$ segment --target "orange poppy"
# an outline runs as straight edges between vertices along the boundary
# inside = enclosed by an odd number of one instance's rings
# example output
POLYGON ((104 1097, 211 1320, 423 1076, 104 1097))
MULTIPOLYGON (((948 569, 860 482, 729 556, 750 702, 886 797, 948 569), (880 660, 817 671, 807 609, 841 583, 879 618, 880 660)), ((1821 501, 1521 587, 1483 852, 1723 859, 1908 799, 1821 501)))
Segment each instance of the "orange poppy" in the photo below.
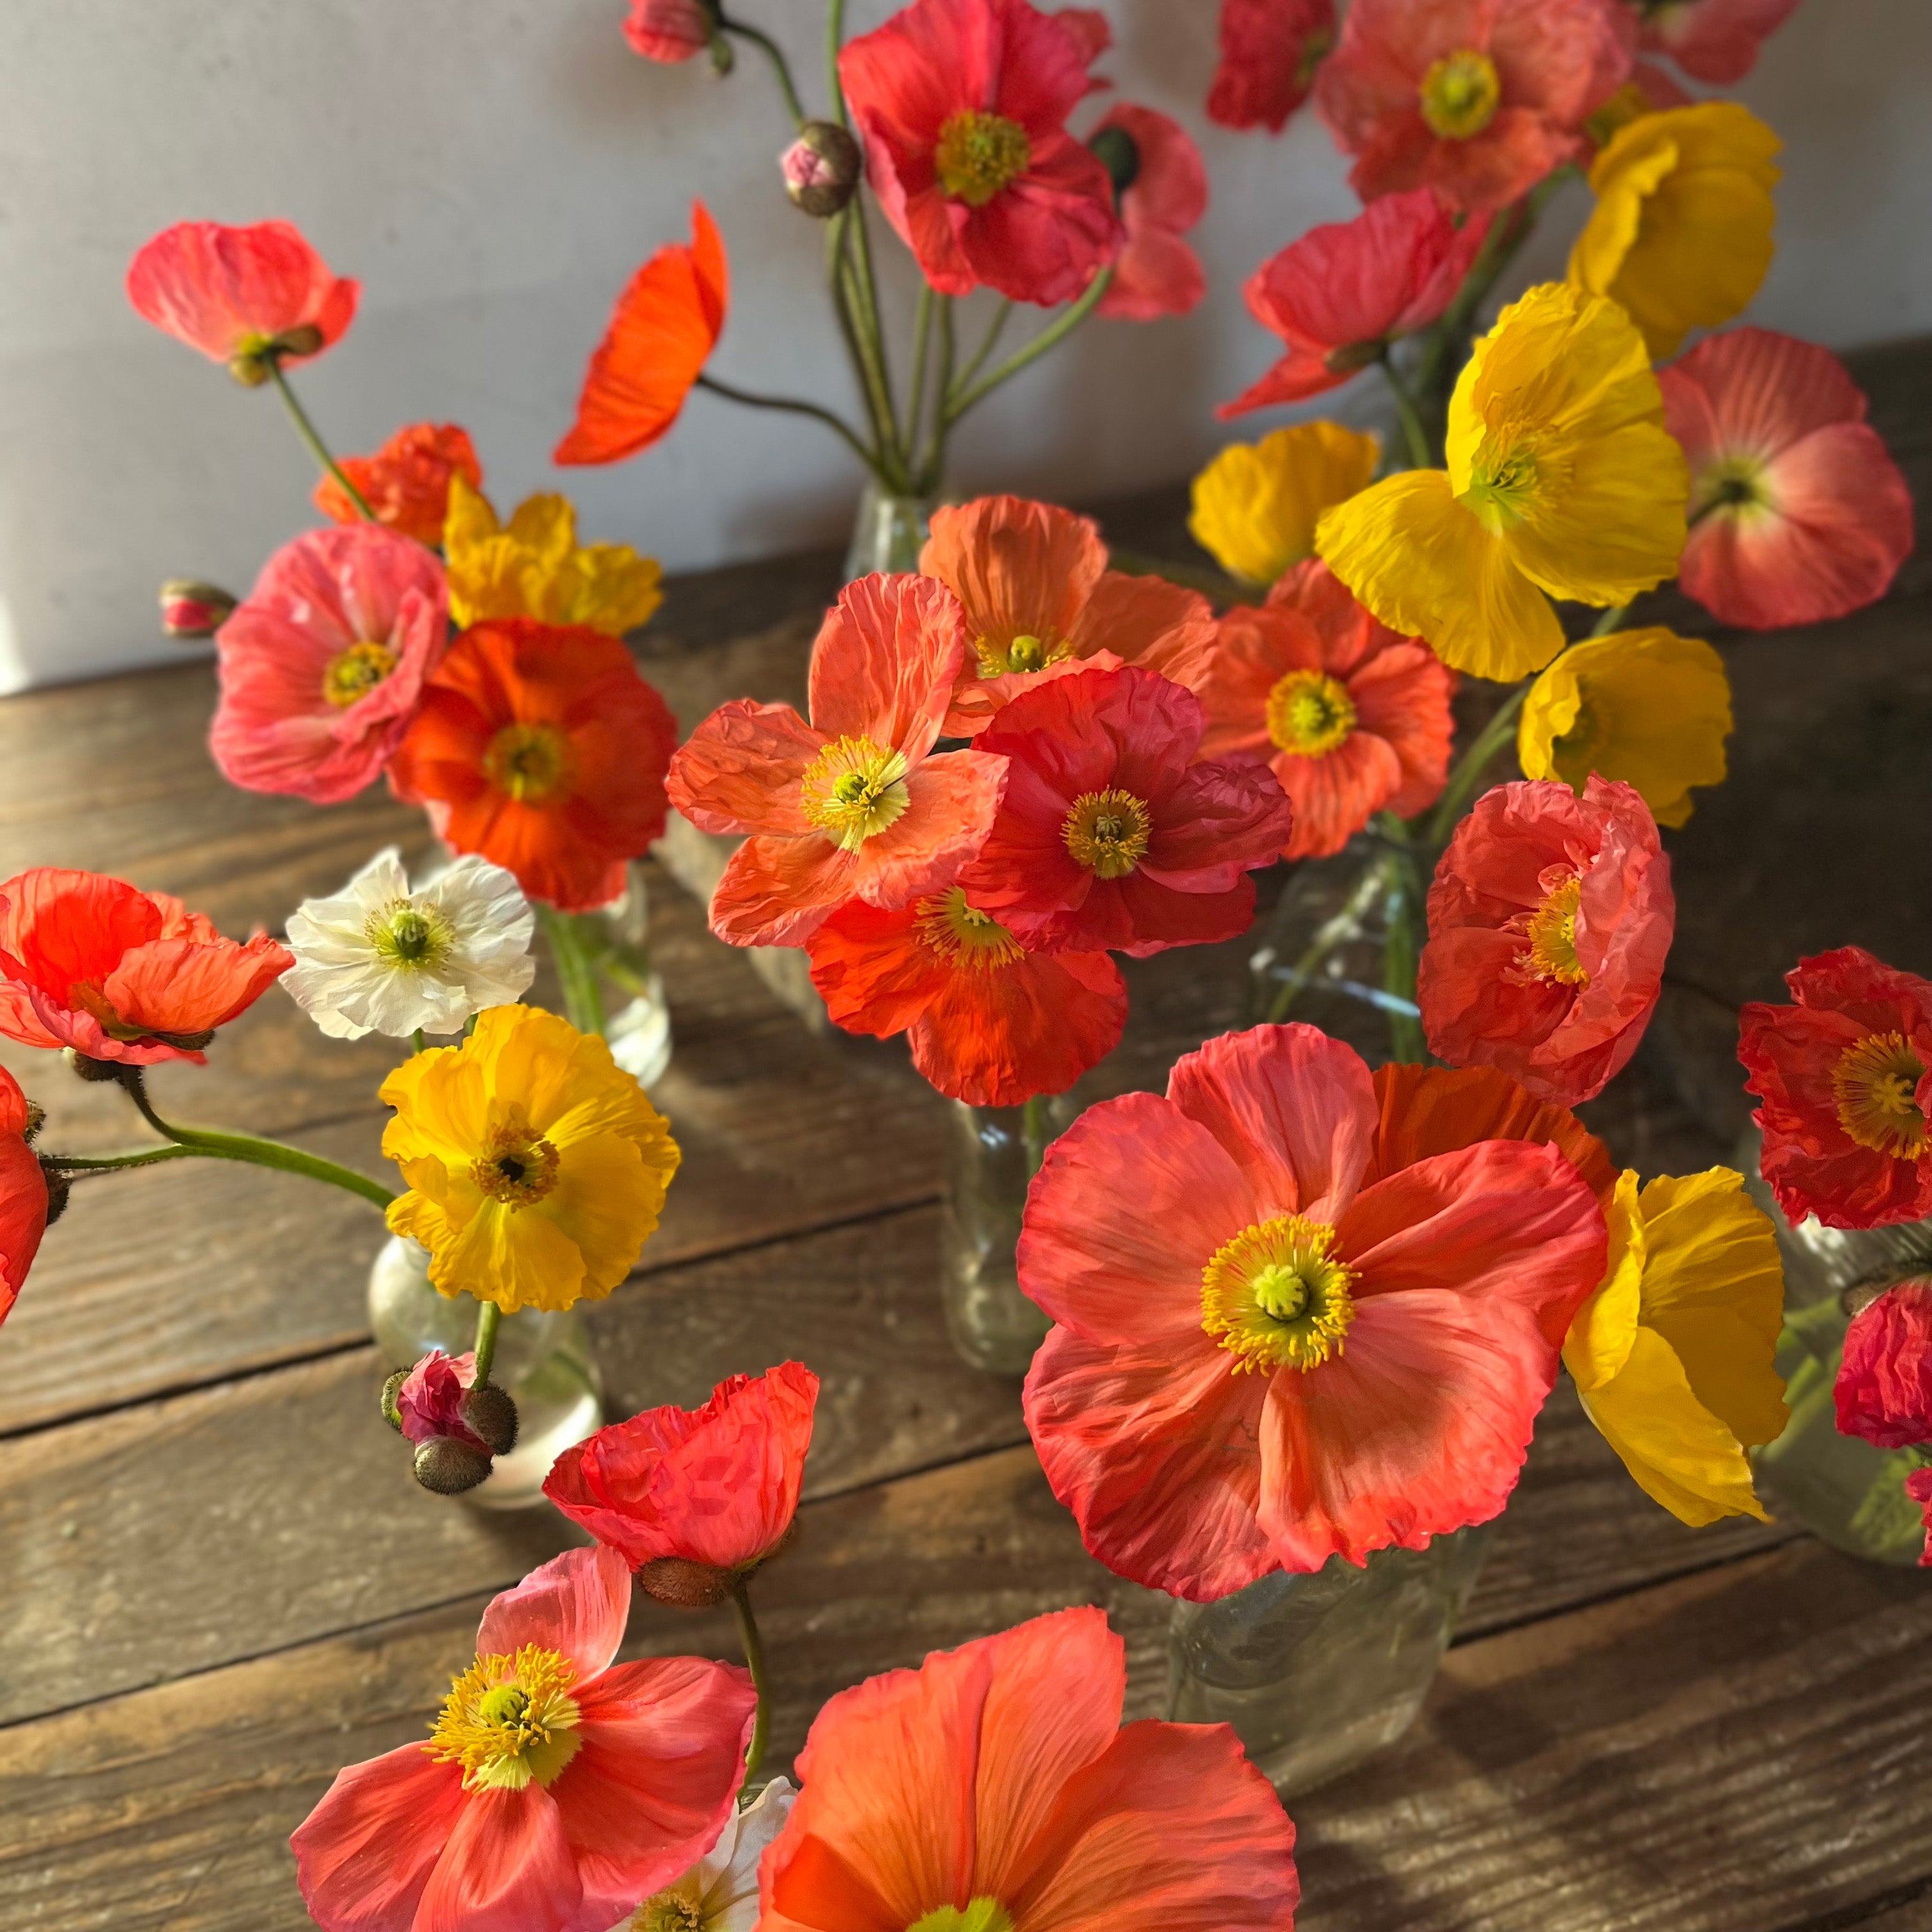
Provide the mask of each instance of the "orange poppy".
MULTIPOLYGON (((338 466, 361 494, 378 521, 433 549, 442 545, 453 476, 461 474, 473 490, 482 487, 482 468, 468 434, 458 425, 421 422, 404 426, 370 455, 342 457, 338 466)), ((351 524, 360 520, 362 512, 334 476, 326 475, 316 486, 312 500, 322 512, 337 524, 351 524)))

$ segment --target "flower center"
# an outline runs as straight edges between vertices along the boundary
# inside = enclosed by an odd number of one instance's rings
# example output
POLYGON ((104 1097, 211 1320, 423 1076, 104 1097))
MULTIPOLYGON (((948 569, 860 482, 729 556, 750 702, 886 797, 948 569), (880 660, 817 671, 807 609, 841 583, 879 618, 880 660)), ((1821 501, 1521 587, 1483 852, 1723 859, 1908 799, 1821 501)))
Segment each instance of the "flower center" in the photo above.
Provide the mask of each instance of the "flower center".
POLYGON ((1323 757, 1341 746, 1354 728, 1358 713, 1346 687, 1338 680, 1318 670, 1298 669, 1286 673, 1270 692, 1267 704, 1267 725, 1272 742, 1282 751, 1312 758, 1323 757))
POLYGON ((520 721, 503 727, 493 736, 484 754, 483 770, 493 784, 518 803, 542 804, 562 786, 568 767, 567 746, 562 733, 554 724, 520 721))
POLYGON ((844 736, 827 745, 802 776, 802 802, 806 815, 843 849, 856 853, 869 838, 892 824, 908 809, 907 760, 902 753, 884 749, 868 738, 844 736))
POLYGON ((1430 130, 1442 140, 1464 140, 1482 131, 1493 119, 1500 101, 1501 86, 1497 69, 1488 55, 1474 49, 1462 49, 1436 61, 1426 71, 1420 88, 1420 110, 1430 130))
POLYGON ((963 888, 956 886, 942 893, 919 900, 916 908, 919 936, 924 944, 943 962, 957 970, 984 974, 1004 970, 1024 956, 1024 949, 1009 930, 989 915, 968 904, 963 888))
POLYGON ((1560 875, 1552 884, 1548 874, 1542 881, 1546 896, 1522 926, 1528 944, 1513 962, 1524 978, 1582 987, 1588 986, 1591 976, 1578 958, 1576 945, 1576 925, 1580 905, 1581 877, 1576 873, 1560 875))
POLYGON ((490 1130, 484 1149, 472 1161, 469 1172, 473 1183, 489 1198, 508 1206, 524 1208, 544 1198, 555 1186, 560 1161, 558 1150, 548 1141, 536 1133, 519 1109, 512 1109, 508 1118, 490 1130))
POLYGON ((1916 1101, 1916 1090, 1925 1071, 1923 1063, 1902 1033, 1871 1034, 1844 1050, 1832 1072, 1832 1082, 1839 1121, 1846 1134, 1860 1146, 1891 1157, 1916 1160, 1927 1152, 1929 1142, 1926 1118, 1916 1101))
POLYGON ((628 1932, 700 1932, 705 1922, 701 1903, 677 1891, 668 1891, 653 1896, 638 1907, 630 1923, 628 1932))
POLYGON ((1103 880, 1117 879, 1131 873, 1148 848, 1152 821, 1146 804, 1132 794, 1116 788, 1085 794, 1076 800, 1063 824, 1063 840, 1075 860, 1103 880))
POLYGON ((406 898, 398 898, 369 916, 364 932, 380 962, 400 970, 429 970, 440 964, 454 946, 455 934, 448 921, 436 910, 418 907, 406 898))
POLYGON ((997 1898, 983 1895, 973 1898, 964 1910, 948 1905, 925 1914, 908 1929, 908 1932, 1012 1932, 1013 1921, 1004 1906, 997 1898))
POLYGON ((1034 673, 1071 656, 1072 647, 1069 640, 1042 638, 1029 633, 1015 636, 1004 647, 992 637, 980 636, 976 646, 981 676, 988 677, 1011 673, 1034 673))
POLYGON ((385 645, 372 640, 359 641, 332 659, 325 670, 322 693, 328 704, 338 708, 347 708, 390 676, 397 663, 396 655, 385 645))
POLYGON ((1733 455, 1718 459, 1696 478, 1692 507, 1694 518, 1710 514, 1727 515, 1739 521, 1750 520, 1774 513, 1775 508, 1767 478, 1767 465, 1760 458, 1747 455, 1733 455))
POLYGON ((1024 129, 1001 115, 967 110, 952 115, 943 124, 934 155, 934 171, 944 194, 976 208, 984 206, 1028 166, 1031 144, 1024 129))
POLYGON ((431 1733, 430 1749, 437 1761, 460 1764, 466 1790, 524 1789, 533 1780, 547 1788, 560 1775, 578 1749, 579 1706, 569 1694, 577 1678, 576 1667, 558 1652, 529 1644, 513 1654, 479 1657, 468 1671, 454 1680, 431 1733))
POLYGON ((1486 438, 1472 464, 1470 483, 1458 500, 1475 516, 1490 536, 1502 536, 1521 524, 1535 506, 1542 473, 1534 452, 1520 445, 1497 448, 1486 438))
POLYGON ((1237 1357, 1235 1371, 1312 1369, 1342 1350, 1344 1335, 1352 1319, 1352 1270, 1330 1255, 1336 1235, 1334 1226, 1291 1215, 1252 1225, 1218 1250, 1204 1269, 1202 1292, 1202 1328, 1237 1357))

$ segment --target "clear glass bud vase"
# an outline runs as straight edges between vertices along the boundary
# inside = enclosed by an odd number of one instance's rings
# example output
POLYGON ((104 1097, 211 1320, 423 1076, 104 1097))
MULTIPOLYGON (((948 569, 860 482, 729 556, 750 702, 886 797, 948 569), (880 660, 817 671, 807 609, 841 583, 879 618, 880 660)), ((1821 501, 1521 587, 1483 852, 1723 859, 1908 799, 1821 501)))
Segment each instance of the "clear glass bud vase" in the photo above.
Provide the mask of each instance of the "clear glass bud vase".
MULTIPOLYGON (((518 1408, 517 1444, 509 1455, 496 1457, 490 1476, 464 1498, 484 1508, 509 1510, 540 1503, 542 1484, 556 1455, 591 1435, 604 1420, 602 1382, 582 1319, 574 1309, 559 1312, 524 1310, 502 1316, 500 1322, 491 1380, 508 1392, 518 1408)), ((411 1238, 392 1235, 371 1264, 367 1300, 370 1323, 379 1350, 390 1368, 409 1367, 434 1348, 460 1355, 474 1346, 477 1304, 466 1295, 446 1298, 428 1282, 428 1251, 411 1238)))
POLYGON ((916 572, 920 552, 929 533, 928 518, 940 497, 895 494, 868 477, 862 492, 845 562, 844 574, 848 582, 872 574, 916 572))
POLYGON ((1216 1603, 1175 1602, 1169 1625, 1169 1719, 1182 1723, 1229 1723, 1241 1739, 1248 1756, 1284 1797, 1342 1774, 1402 1735, 1420 1710, 1480 1570, 1492 1527, 1486 1524, 1434 1538, 1424 1550, 1378 1550, 1359 1567, 1336 1557, 1312 1575, 1276 1572, 1216 1603))
POLYGON ((668 1070, 672 1053, 671 1018, 661 976, 653 965, 650 948, 650 911, 644 868, 634 862, 628 869, 625 892, 619 899, 592 914, 562 916, 552 927, 553 946, 568 1016, 580 1030, 600 1032, 606 1040, 616 1062, 647 1090, 668 1070), (555 946, 560 927, 565 944, 555 946))

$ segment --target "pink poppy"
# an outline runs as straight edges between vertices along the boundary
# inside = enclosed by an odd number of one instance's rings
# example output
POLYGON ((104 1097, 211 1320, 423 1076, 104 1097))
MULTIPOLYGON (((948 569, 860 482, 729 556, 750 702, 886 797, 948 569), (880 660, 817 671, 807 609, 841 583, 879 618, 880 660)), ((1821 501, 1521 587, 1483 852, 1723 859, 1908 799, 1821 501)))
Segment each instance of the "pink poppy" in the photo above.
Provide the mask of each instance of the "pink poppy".
POLYGON ((1335 0, 1221 0, 1219 26, 1220 59, 1206 104, 1210 120, 1238 130, 1263 125, 1277 134, 1309 92, 1317 66, 1334 44, 1335 32, 1335 0))
POLYGON ((1132 321, 1148 321, 1190 312, 1206 294, 1206 278, 1198 256, 1184 238, 1204 216, 1209 197, 1207 172, 1197 146, 1177 122, 1150 108, 1124 102, 1111 110, 1088 137, 1089 145, 1103 152, 1103 140, 1112 130, 1131 141, 1136 166, 1119 196, 1119 210, 1126 238, 1098 308, 1102 316, 1132 321))
POLYGON ((1800 0, 1666 0, 1666 4, 1648 8, 1642 29, 1643 45, 1668 54, 1686 74, 1712 85, 1728 86, 1743 78, 1754 68, 1762 42, 1781 26, 1795 10, 1800 0))

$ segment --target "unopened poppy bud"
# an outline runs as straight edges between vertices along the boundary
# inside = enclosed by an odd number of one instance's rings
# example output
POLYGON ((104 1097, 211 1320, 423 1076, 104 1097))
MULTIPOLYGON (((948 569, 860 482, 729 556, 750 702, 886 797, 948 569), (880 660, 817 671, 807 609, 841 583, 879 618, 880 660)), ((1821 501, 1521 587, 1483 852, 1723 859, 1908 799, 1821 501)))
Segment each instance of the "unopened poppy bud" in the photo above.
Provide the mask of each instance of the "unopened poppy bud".
POLYGON ((70 1046, 62 1048, 62 1057, 70 1070, 81 1079, 92 1083, 123 1081, 124 1070, 120 1063, 97 1060, 80 1052, 76 1048, 70 1046))
POLYGON ((45 1108, 29 1097, 26 1101, 27 1121, 21 1137, 30 1144, 37 1137, 44 1125, 46 1116, 45 1108))
POLYGON ((44 1226, 50 1227, 58 1220, 68 1205, 71 1196, 72 1177, 43 1162, 42 1169, 46 1184, 46 1209, 44 1226))
POLYGON ((634 1573, 637 1585, 656 1600, 676 1607, 695 1610, 713 1606, 731 1594, 737 1576, 733 1570, 682 1558, 664 1557, 650 1559, 634 1573))
POLYGON ((720 77, 729 75, 734 70, 735 64, 735 51, 731 44, 722 34, 714 36, 709 44, 709 54, 715 74, 720 77))
POLYGON ((845 128, 832 122, 813 121, 805 123, 795 141, 780 157, 781 171, 789 198, 803 212, 821 220, 837 214, 850 202, 862 172, 861 154, 855 141, 845 128))
POLYGON ((381 1393, 380 1402, 382 1414, 392 1428, 400 1434, 404 1430, 404 1423, 398 1405, 398 1398, 403 1384, 412 1372, 407 1369, 399 1369, 394 1371, 386 1381, 381 1393))
POLYGON ((1090 150, 1106 169, 1112 180, 1117 203, 1137 180, 1142 165, 1138 146, 1127 130, 1115 124, 1098 129, 1088 143, 1090 150))
POLYGON ((424 1488, 442 1495, 460 1494, 479 1486, 490 1474, 492 1465, 490 1455, 454 1437, 440 1437, 424 1443, 418 1447, 412 1463, 414 1478, 424 1488))
POLYGON ((507 1455, 514 1448, 518 1432, 518 1414, 514 1401, 504 1389, 492 1383, 471 1388, 460 1401, 460 1412, 464 1424, 496 1455, 507 1455))
POLYGON ((167 637, 184 640, 196 640, 212 635, 236 608, 238 599, 218 586, 199 580, 170 578, 160 588, 159 596, 161 626, 167 637))

